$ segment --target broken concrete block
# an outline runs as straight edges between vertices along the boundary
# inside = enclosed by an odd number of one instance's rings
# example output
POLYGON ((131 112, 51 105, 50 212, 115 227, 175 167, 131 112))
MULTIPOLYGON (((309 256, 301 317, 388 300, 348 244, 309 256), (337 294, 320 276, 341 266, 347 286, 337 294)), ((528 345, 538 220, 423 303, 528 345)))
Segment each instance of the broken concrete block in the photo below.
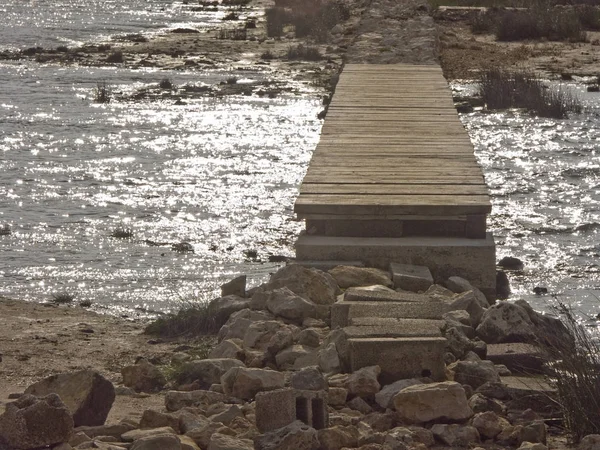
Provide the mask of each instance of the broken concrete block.
POLYGON ((406 264, 390 263, 390 270, 392 275, 395 288, 416 292, 425 291, 433 284, 433 277, 428 267, 406 264))

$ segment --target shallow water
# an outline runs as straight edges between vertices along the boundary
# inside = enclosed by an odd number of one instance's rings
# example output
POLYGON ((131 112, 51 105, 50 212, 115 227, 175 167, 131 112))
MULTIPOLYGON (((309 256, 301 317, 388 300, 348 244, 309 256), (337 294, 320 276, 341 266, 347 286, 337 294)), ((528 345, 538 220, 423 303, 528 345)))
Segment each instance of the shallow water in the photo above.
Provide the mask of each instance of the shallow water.
MULTIPOLYGON (((572 86, 584 104, 584 112, 563 120, 536 118, 520 111, 462 114, 461 118, 475 146, 477 158, 483 167, 486 181, 492 197, 493 210, 488 223, 496 238, 498 260, 504 256, 514 256, 523 260, 526 269, 521 273, 510 273, 514 297, 525 298, 540 309, 548 310, 553 303, 553 296, 576 307, 580 312, 596 316, 600 309, 600 96, 596 93, 587 93, 582 87, 572 86), (537 296, 532 292, 535 286, 548 287, 549 295, 537 296)), ((469 90, 473 87, 456 85, 458 91, 469 90)))

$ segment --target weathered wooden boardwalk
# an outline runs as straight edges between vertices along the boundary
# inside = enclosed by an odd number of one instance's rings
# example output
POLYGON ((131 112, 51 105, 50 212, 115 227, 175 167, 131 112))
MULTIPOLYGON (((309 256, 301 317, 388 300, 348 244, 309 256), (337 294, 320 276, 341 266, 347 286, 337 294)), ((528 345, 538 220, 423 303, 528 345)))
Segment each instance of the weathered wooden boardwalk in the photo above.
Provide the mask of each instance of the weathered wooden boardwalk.
MULTIPOLYGON (((323 127, 320 141, 314 153, 295 205, 295 211, 299 217, 306 220, 306 234, 299 239, 297 246, 298 259, 366 259, 369 264, 385 265, 389 260, 431 264, 426 253, 402 250, 381 252, 382 246, 404 247, 408 246, 478 248, 486 247, 486 256, 493 252, 493 241, 486 231, 486 218, 491 206, 482 171, 475 158, 472 144, 458 117, 448 85, 439 66, 395 64, 391 65, 375 65, 349 64, 342 72, 323 127), (365 238, 378 239, 367 244, 365 238)), ((492 287, 491 279, 480 283, 488 292, 492 287)))

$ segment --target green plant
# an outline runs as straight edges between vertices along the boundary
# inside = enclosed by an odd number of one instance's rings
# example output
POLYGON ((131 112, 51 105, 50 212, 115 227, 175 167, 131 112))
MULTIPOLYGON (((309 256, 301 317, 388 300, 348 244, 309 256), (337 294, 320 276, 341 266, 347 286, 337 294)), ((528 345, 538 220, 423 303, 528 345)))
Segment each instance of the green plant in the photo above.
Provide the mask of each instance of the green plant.
POLYGON ((323 57, 320 53, 318 48, 310 46, 306 46, 302 44, 298 44, 297 46, 292 46, 288 48, 287 54, 287 58, 291 60, 299 60, 317 61, 322 59, 323 57))
POLYGON ((111 233, 111 237, 124 239, 133 237, 133 230, 128 228, 118 227, 111 233))
POLYGON ((172 82, 169 78, 164 78, 160 81, 159 86, 160 88, 166 90, 170 90, 174 88, 174 86, 172 82))
POLYGON ((569 112, 581 112, 582 107, 578 98, 569 90, 548 88, 532 73, 524 71, 511 72, 498 69, 491 69, 481 73, 479 78, 480 94, 487 108, 491 110, 495 109, 524 108, 542 117, 561 118, 566 118, 569 112))
POLYGON ((94 101, 97 103, 109 103, 111 99, 111 91, 109 86, 104 82, 98 82, 94 90, 94 101))
POLYGON ((106 62, 113 63, 123 63, 124 61, 124 57, 122 51, 118 50, 111 53, 107 56, 106 62))
POLYGON ((74 295, 67 292, 60 292, 52 295, 52 300, 54 303, 61 304, 65 304, 72 303, 75 297, 74 295))
POLYGON ((209 303, 205 302, 189 306, 182 307, 178 312, 167 314, 155 320, 146 327, 144 332, 147 334, 171 337, 186 335, 209 335, 216 334, 229 317, 225 315, 217 313, 209 303))
POLYGON ((597 337, 592 336, 578 320, 570 307, 559 301, 556 310, 563 318, 562 322, 566 329, 567 339, 564 333, 556 333, 556 330, 548 330, 538 337, 542 348, 551 364, 549 364, 551 372, 550 377, 557 390, 559 404, 563 414, 565 428, 571 435, 575 443, 579 442, 586 435, 600 433, 600 360, 600 345, 597 337))

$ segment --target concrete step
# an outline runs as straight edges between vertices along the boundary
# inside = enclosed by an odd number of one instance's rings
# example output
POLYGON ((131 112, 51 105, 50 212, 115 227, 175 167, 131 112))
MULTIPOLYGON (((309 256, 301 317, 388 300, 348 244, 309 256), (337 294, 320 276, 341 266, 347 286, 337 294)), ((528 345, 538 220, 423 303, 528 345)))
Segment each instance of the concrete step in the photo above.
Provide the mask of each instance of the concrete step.
POLYGON ((324 271, 328 271, 338 266, 346 266, 363 267, 365 266, 364 262, 357 260, 358 261, 335 260, 303 260, 297 259, 289 262, 291 263, 301 265, 305 267, 311 268, 315 268, 324 271))
POLYGON ((478 288, 491 300, 495 299, 496 271, 495 245, 492 234, 488 233, 484 239, 428 237, 402 237, 398 238, 358 237, 339 237, 302 234, 296 242, 296 255, 298 260, 363 261, 368 267, 376 267, 387 270, 391 262, 403 264, 414 264, 426 266, 430 269, 435 281, 442 281, 451 276, 460 276, 470 281, 472 285, 478 288))
POLYGON ((348 346, 350 370, 353 372, 363 367, 379 365, 382 371, 379 379, 382 384, 388 384, 401 379, 424 377, 430 377, 436 381, 445 381, 445 369, 444 358, 446 339, 441 337, 408 337, 394 338, 372 337, 370 338, 353 338, 348 340, 348 346))
POLYGON ((338 327, 342 328, 353 324, 353 319, 366 317, 385 318, 408 319, 422 319, 441 320, 443 314, 448 311, 448 307, 445 303, 437 301, 419 302, 388 302, 340 301, 333 304, 331 310, 331 328, 333 329, 338 327))
POLYGON ((499 344, 488 344, 487 349, 487 358, 496 364, 503 364, 514 373, 527 374, 538 374, 544 372, 544 364, 546 360, 541 353, 537 346, 531 344, 521 343, 503 343, 499 344))
POLYGON ((363 289, 349 288, 344 294, 344 301, 360 301, 383 302, 415 302, 432 301, 429 296, 412 292, 402 292, 380 291, 368 291, 363 289))
POLYGON ((347 338, 392 337, 442 337, 441 329, 444 325, 444 321, 420 319, 401 319, 390 322, 387 321, 382 323, 363 326, 352 325, 348 326, 343 329, 347 338))

